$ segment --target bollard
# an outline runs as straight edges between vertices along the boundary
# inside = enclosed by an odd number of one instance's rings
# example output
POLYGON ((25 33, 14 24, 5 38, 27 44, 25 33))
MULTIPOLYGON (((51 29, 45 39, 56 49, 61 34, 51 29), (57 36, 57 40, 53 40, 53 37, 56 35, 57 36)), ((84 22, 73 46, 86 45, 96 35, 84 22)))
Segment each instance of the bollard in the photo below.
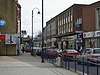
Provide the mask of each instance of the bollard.
POLYGON ((65 62, 65 69, 67 67, 66 60, 65 62))
POLYGON ((98 72, 98 68, 99 70, 98 65, 98 59, 97 61, 97 75, 99 75, 98 72))
POLYGON ((84 75, 84 57, 83 59, 83 75, 84 75))
POLYGON ((53 64, 53 59, 54 59, 52 54, 51 59, 53 64))
POLYGON ((89 63, 87 58, 87 75, 89 75, 89 63))
POLYGON ((68 59, 68 71, 70 68, 70 64, 68 59))
POLYGON ((75 57, 75 73, 76 71, 76 55, 75 57))

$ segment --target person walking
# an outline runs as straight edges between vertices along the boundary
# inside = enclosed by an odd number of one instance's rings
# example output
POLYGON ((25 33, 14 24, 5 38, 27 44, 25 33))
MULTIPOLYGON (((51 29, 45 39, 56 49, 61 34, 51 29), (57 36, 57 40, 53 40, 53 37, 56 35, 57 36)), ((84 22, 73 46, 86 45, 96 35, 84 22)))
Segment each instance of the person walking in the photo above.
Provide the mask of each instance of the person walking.
POLYGON ((25 49, 24 51, 24 44, 21 44, 21 50, 24 54, 25 49))

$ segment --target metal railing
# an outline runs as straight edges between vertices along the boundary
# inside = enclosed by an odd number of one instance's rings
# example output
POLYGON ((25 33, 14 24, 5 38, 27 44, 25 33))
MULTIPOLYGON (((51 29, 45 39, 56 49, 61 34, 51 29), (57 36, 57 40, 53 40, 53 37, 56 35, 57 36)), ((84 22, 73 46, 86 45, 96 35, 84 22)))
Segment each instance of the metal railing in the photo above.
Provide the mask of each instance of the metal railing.
POLYGON ((59 57, 60 59, 59 63, 60 62, 59 68, 60 67, 64 68, 68 70, 72 70, 74 72, 78 73, 82 75, 100 75, 99 71, 100 69, 100 65, 98 61, 96 63, 90 62, 87 58, 87 62, 85 59, 84 61, 84 57, 82 60, 77 59, 76 57, 74 58, 67 57, 65 56, 60 56, 60 57, 57 55, 48 55, 46 54, 44 55, 45 59, 46 60, 51 63, 57 66, 56 62, 58 62, 57 58, 59 57))

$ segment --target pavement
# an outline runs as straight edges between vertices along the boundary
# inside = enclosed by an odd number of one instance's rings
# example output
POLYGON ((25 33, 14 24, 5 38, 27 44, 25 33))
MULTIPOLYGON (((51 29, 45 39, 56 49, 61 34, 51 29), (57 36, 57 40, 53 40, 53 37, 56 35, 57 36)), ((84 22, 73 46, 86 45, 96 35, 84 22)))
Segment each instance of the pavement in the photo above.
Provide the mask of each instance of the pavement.
POLYGON ((32 57, 30 53, 25 53, 19 56, 0 56, 0 75, 79 75, 79 74, 72 72, 63 68, 57 67, 50 63, 46 61, 43 63, 41 63, 41 58, 37 56, 34 57, 33 55, 32 57))

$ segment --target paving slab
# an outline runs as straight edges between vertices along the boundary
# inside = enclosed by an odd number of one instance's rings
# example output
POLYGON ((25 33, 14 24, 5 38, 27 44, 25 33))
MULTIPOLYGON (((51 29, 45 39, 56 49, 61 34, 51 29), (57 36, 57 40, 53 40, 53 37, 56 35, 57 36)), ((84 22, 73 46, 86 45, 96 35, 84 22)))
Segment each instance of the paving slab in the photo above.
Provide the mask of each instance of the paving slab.
POLYGON ((28 55, 24 55, 20 56, 0 56, 0 75, 79 75, 75 73, 70 71, 63 68, 56 67, 52 64, 45 61, 45 63, 42 63, 40 62, 41 58, 39 57, 35 57, 28 55))

